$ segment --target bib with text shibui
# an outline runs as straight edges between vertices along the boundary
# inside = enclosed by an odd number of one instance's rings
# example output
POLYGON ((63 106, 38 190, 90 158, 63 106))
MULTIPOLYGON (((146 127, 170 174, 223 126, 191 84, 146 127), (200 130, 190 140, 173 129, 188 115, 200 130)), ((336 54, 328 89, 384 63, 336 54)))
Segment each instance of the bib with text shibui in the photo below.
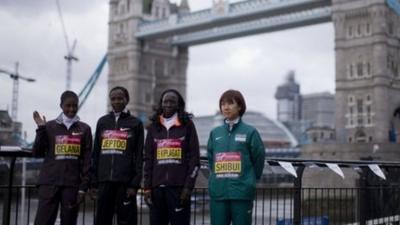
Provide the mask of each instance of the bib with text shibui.
POLYGON ((122 154, 125 152, 127 144, 128 132, 119 130, 105 130, 102 135, 101 155, 102 154, 122 154))
POLYGON ((81 149, 81 139, 80 135, 59 135, 55 136, 55 160, 72 159, 78 159, 80 155, 81 149))
POLYGON ((160 140, 155 140, 157 145, 156 154, 157 165, 158 164, 181 164, 182 162, 182 140, 180 139, 158 139, 160 140))
POLYGON ((220 152, 222 153, 217 153, 215 157, 215 163, 214 168, 216 176, 216 178, 237 178, 240 176, 241 172, 241 153, 239 152, 220 152))

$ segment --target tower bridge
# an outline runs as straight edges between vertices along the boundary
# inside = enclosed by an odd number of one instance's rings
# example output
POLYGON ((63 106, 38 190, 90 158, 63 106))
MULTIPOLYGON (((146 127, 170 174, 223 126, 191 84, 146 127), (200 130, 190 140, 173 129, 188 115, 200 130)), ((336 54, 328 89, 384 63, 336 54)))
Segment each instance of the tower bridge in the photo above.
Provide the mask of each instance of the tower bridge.
POLYGON ((109 87, 120 85, 127 87, 132 97, 128 107, 132 112, 145 120, 151 111, 162 91, 168 88, 175 88, 185 96, 189 46, 255 34, 270 32, 322 23, 331 21, 335 32, 335 63, 336 83, 335 103, 336 113, 335 117, 337 142, 388 142, 394 112, 400 112, 400 29, 400 0, 252 0, 230 3, 226 0, 216 0, 211 8, 191 13, 188 0, 181 0, 180 6, 165 0, 110 0, 109 43, 108 52, 109 74, 109 87))
POLYGON ((178 45, 189 46, 224 40, 262 33, 272 32, 301 26, 312 25, 331 21, 331 7, 321 7, 319 8, 311 9, 263 18, 258 19, 245 22, 240 22, 225 26, 206 29, 195 32, 173 36, 171 42, 172 45, 178 45))
POLYGON ((262 27, 275 25, 277 30, 281 30, 286 28, 290 22, 296 23, 296 26, 302 26, 326 22, 331 20, 331 0, 253 0, 251 1, 244 1, 232 3, 226 2, 222 2, 215 4, 213 8, 203 10, 189 13, 171 15, 167 18, 160 19, 155 21, 143 21, 139 23, 135 37, 141 39, 160 38, 164 38, 181 34, 193 33, 199 31, 226 30, 227 27, 235 29, 238 36, 243 36, 247 33, 249 29, 243 29, 247 25, 255 22, 260 25, 254 28, 254 24, 251 29, 259 30, 262 27), (235 26, 239 24, 244 26, 235 26))

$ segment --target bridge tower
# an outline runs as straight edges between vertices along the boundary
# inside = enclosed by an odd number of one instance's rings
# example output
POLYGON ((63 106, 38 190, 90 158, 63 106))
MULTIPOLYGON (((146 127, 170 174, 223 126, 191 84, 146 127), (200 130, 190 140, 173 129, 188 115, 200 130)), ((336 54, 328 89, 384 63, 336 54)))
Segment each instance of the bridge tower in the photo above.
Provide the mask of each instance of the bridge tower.
POLYGON ((152 112, 152 108, 157 102, 162 91, 169 88, 176 88, 185 98, 186 94, 186 72, 188 61, 188 48, 171 46, 168 39, 163 39, 147 40, 143 41, 136 39, 134 35, 136 31, 137 25, 141 20, 155 20, 167 17, 173 13, 187 12, 189 8, 186 1, 182 1, 181 7, 174 4, 172 4, 167 0, 110 0, 109 36, 108 51, 109 74, 108 79, 109 89, 117 85, 126 87, 130 93, 131 99, 128 108, 134 115, 145 121, 152 112))
POLYGON ((400 72, 399 68, 400 58, 400 45, 399 41, 400 33, 400 18, 386 5, 385 0, 332 0, 333 12, 332 17, 335 29, 336 63, 336 129, 338 141, 342 143, 367 142, 388 142, 394 110, 400 106, 400 72))

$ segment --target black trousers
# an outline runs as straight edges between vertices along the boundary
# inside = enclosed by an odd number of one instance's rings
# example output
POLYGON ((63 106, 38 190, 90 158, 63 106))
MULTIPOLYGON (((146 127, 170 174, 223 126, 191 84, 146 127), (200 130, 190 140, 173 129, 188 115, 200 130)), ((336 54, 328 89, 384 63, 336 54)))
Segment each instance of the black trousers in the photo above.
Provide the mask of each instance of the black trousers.
POLYGON ((137 225, 137 211, 136 196, 129 198, 127 196, 127 187, 125 183, 113 182, 103 182, 99 184, 98 190, 97 201, 97 206, 95 222, 96 225, 112 225, 114 213, 116 212, 118 225, 137 225))
POLYGON ((79 205, 77 204, 78 188, 76 187, 55 186, 51 185, 40 185, 38 188, 38 193, 39 203, 34 223, 36 225, 54 225, 57 216, 59 205, 61 205, 61 214, 60 212, 61 225, 73 225, 77 224, 77 218, 79 209, 79 205))
POLYGON ((150 225, 167 225, 169 224, 174 225, 190 225, 190 200, 184 205, 180 205, 180 195, 183 187, 158 187, 152 189, 152 204, 150 208, 150 225))

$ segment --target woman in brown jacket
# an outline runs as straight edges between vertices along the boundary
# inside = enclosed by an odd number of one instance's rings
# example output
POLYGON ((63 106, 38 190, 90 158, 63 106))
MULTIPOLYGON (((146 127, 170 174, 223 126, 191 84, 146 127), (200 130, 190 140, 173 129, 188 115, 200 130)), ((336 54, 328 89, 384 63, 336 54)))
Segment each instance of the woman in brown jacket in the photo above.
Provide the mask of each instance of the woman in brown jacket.
POLYGON ((59 206, 61 204, 61 225, 73 225, 77 223, 79 204, 83 199, 84 195, 88 188, 90 161, 91 150, 92 146, 92 136, 90 127, 85 123, 81 122, 77 115, 78 105, 78 97, 73 91, 65 91, 61 96, 61 101, 60 105, 62 112, 56 119, 46 122, 45 116, 40 116, 38 112, 34 110, 33 117, 35 122, 38 126, 35 141, 33 147, 33 155, 37 157, 44 157, 38 181, 38 189, 39 203, 35 220, 35 225, 53 225, 56 219, 59 206))
POLYGON ((196 129, 191 119, 191 115, 185 111, 185 103, 179 92, 173 89, 168 89, 161 96, 158 107, 155 113, 151 118, 152 122, 149 126, 145 143, 144 160, 144 177, 145 199, 150 208, 150 224, 153 225, 190 225, 190 195, 194 187, 199 168, 199 144, 196 129))

